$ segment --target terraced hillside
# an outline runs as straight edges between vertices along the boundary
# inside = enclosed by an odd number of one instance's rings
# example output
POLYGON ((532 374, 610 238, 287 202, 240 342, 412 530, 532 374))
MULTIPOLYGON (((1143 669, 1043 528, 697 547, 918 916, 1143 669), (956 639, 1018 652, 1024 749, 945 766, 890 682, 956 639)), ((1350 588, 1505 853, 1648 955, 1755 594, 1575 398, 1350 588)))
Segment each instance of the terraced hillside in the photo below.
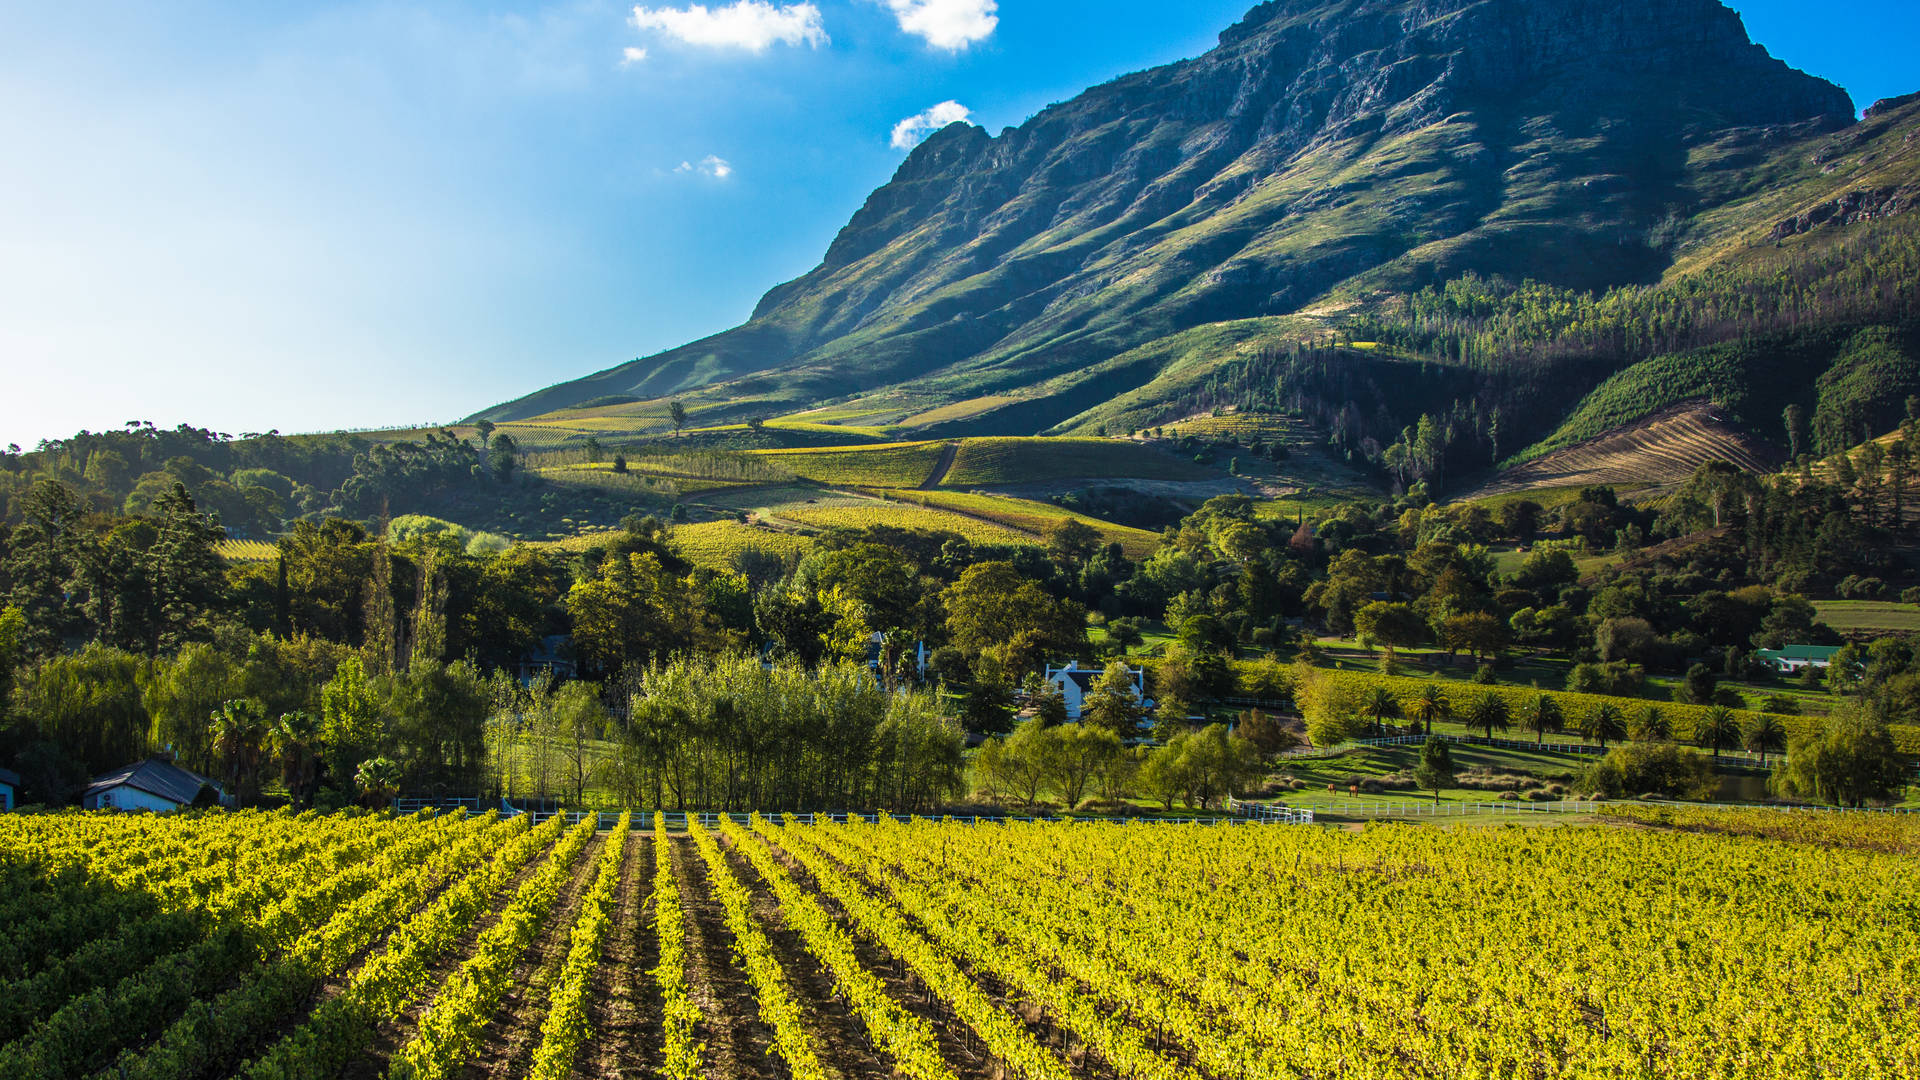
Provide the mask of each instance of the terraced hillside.
POLYGON ((1749 472, 1769 472, 1779 464, 1778 453, 1722 419, 1713 405, 1694 401, 1617 428, 1579 444, 1553 452, 1507 470, 1462 499, 1473 499, 1544 488, 1563 488, 1602 484, 1665 485, 1683 482, 1701 465, 1714 460, 1729 462, 1749 472))

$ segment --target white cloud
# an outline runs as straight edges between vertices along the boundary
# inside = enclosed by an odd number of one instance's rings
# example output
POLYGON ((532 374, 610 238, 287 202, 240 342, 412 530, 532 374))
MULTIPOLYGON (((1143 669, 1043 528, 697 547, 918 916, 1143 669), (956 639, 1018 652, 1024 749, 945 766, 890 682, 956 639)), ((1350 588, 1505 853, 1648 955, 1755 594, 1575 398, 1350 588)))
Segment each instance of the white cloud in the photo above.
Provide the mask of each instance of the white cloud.
POLYGON ((621 66, 628 66, 645 60, 648 54, 645 48, 629 46, 623 49, 622 55, 621 66))
POLYGON ((956 51, 991 35, 997 26, 997 0, 883 0, 894 14, 901 30, 923 38, 930 46, 956 51))
POLYGON ((630 22, 640 30, 656 29, 687 44, 720 48, 740 48, 759 53, 777 43, 795 46, 806 44, 818 48, 829 43, 820 11, 813 3, 788 4, 777 7, 763 0, 739 0, 713 9, 696 3, 684 9, 634 7, 630 22))
POLYGON ((948 100, 898 122, 892 130, 891 143, 895 149, 910 150, 928 135, 955 122, 970 120, 970 110, 956 101, 948 100))
POLYGON ((717 180, 724 180, 733 174, 734 169, 730 162, 715 155, 708 155, 697 164, 684 160, 672 170, 676 174, 687 174, 696 173, 717 180))

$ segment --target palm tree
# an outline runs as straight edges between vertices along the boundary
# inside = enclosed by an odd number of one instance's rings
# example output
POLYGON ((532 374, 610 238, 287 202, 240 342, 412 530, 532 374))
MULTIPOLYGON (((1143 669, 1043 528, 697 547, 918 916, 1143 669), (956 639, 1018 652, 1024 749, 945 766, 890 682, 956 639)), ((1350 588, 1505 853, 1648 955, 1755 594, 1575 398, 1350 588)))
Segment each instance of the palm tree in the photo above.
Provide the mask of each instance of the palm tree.
POLYGON ((1468 706, 1464 719, 1469 728, 1484 728, 1487 738, 1491 739, 1496 729, 1504 730, 1509 726, 1510 712, 1503 698, 1493 691, 1484 691, 1477 695, 1468 706))
POLYGON ((1542 745, 1545 733, 1561 731, 1564 726, 1564 714, 1557 700, 1550 694, 1543 691, 1536 694, 1523 705, 1519 717, 1520 724, 1525 729, 1536 733, 1536 746, 1542 745))
POLYGON ((222 762, 227 779, 233 786, 236 797, 242 801, 251 801, 258 795, 260 763, 268 727, 261 707, 249 698, 225 701, 211 716, 215 750, 222 762))
POLYGON ((1609 740, 1624 738, 1627 734, 1622 711, 1610 702, 1602 702, 1594 707, 1583 717, 1580 729, 1582 735, 1597 742, 1601 749, 1605 749, 1609 740))
POLYGON ((318 758, 320 718, 304 711, 283 713, 272 726, 269 736, 269 746, 280 763, 282 780, 296 805, 303 805, 318 758))
POLYGON ((1444 687, 1436 682, 1428 682, 1422 685, 1417 695, 1407 703, 1411 716, 1423 725, 1423 734, 1431 737, 1434 720, 1445 719, 1450 713, 1450 701, 1444 687))
POLYGON ((1631 725, 1631 737, 1639 741, 1665 741, 1671 739, 1671 723, 1661 708, 1654 704, 1648 704, 1639 713, 1631 725))
POLYGON ((1360 709, 1360 715, 1368 719, 1376 731, 1384 725, 1386 721, 1399 717, 1401 713, 1400 703, 1387 688, 1376 686, 1364 701, 1360 709))
POLYGON ((1696 741, 1703 746, 1711 746, 1716 762, 1723 747, 1737 742, 1741 736, 1740 727, 1730 708, 1719 704, 1707 709, 1695 730, 1696 741))
POLYGON ((1760 753, 1762 766, 1766 763, 1766 754, 1785 750, 1786 730, 1779 717, 1766 713, 1757 714, 1744 732, 1744 749, 1760 753))
POLYGON ((400 786, 401 772, 398 764, 386 757, 377 757, 363 762, 356 772, 355 781, 368 805, 376 808, 390 802, 398 792, 400 786))

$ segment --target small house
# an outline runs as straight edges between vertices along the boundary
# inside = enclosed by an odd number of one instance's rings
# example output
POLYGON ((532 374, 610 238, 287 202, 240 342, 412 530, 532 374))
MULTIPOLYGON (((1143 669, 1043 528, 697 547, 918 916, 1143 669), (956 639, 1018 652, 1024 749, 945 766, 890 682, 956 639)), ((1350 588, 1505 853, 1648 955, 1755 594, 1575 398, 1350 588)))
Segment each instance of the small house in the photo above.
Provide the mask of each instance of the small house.
MULTIPOLYGON (((1068 719, 1076 722, 1081 718, 1085 702, 1093 687, 1105 672, 1105 668, 1081 668, 1076 661, 1068 661, 1065 666, 1057 668, 1049 665, 1046 670, 1046 680, 1057 687, 1063 698, 1068 719)), ((1144 698, 1144 670, 1135 668, 1131 672, 1134 698, 1137 702, 1150 705, 1144 698)))
POLYGON ((173 762, 158 758, 151 758, 93 778, 82 795, 81 804, 85 809, 136 809, 163 812, 177 810, 191 806, 203 786, 212 787, 225 803, 226 795, 218 784, 173 762))
POLYGON ((1777 671, 1784 674, 1796 674, 1809 667, 1825 669, 1830 666, 1833 657, 1840 649, 1836 646, 1798 645, 1789 644, 1780 649, 1757 649, 1755 655, 1759 660, 1771 666, 1777 671))
POLYGON ((6 769, 0 769, 0 811, 13 810, 18 803, 20 783, 20 776, 6 769))

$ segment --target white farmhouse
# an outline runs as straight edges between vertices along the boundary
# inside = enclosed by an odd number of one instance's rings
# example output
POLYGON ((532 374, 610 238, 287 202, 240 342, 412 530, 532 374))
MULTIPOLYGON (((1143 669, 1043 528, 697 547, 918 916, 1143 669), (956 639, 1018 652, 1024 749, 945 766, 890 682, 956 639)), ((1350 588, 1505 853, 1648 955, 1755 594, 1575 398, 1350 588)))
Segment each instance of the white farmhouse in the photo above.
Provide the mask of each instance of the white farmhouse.
MULTIPOLYGON (((1081 718, 1085 702, 1099 678, 1105 673, 1105 668, 1079 668, 1077 661, 1070 661, 1063 667, 1056 668, 1050 665, 1046 668, 1046 679, 1058 688, 1064 700, 1068 720, 1077 722, 1081 718)), ((1137 702, 1152 705, 1144 700, 1144 669, 1135 668, 1131 670, 1134 697, 1137 702)))
POLYGON ((225 802, 225 793, 218 784, 172 762, 157 758, 150 759, 95 777, 83 793, 81 802, 84 809, 136 809, 164 812, 186 808, 192 804, 203 785, 212 787, 225 802))
POLYGON ((17 805, 20 780, 18 775, 8 770, 0 769, 0 811, 11 810, 17 805))

